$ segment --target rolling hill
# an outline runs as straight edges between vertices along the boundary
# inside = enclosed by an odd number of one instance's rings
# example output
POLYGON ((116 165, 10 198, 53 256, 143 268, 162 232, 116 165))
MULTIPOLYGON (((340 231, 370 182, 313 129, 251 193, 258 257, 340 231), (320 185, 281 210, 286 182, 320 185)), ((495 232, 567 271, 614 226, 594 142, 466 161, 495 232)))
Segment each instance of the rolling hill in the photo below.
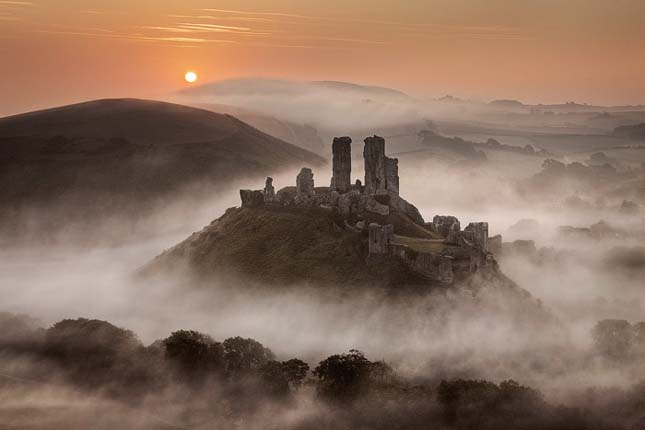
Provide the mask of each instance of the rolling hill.
POLYGON ((165 204, 177 194, 221 191, 233 181, 275 174, 287 168, 321 165, 326 161, 321 157, 266 134, 232 116, 164 102, 128 99, 110 99, 89 102, 18 115, 0 119, 0 180, 4 186, 0 188, 0 232, 4 233, 44 227, 48 230, 64 228, 70 221, 92 225, 103 218, 118 214, 135 220, 165 204), (44 220, 38 218, 46 213, 44 220))
POLYGON ((641 123, 641 124, 622 126, 615 128, 614 133, 615 136, 624 137, 634 140, 638 140, 643 141, 645 140, 645 123, 641 123))

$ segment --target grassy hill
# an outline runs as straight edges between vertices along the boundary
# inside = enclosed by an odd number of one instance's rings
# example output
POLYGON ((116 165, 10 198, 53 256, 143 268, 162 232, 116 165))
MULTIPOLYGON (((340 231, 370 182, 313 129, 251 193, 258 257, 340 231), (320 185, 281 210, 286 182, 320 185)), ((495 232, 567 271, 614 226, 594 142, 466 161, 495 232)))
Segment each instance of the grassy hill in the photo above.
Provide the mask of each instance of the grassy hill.
POLYGON ((38 215, 46 211, 46 230, 64 228, 69 221, 93 222, 115 214, 123 214, 135 218, 164 204, 175 196, 186 191, 212 193, 223 190, 233 181, 276 174, 284 169, 324 164, 324 160, 319 156, 261 132, 232 116, 164 102, 125 99, 95 101, 29 113, 0 119, 0 180, 5 186, 0 188, 0 230, 17 231, 39 227, 38 215))
MULTIPOLYGON (((207 278, 216 273, 226 273, 240 276, 265 283, 286 285, 304 283, 335 285, 380 285, 385 286, 421 283, 424 281, 399 262, 388 262, 377 268, 366 265, 367 251, 366 234, 346 228, 343 218, 326 209, 289 207, 281 208, 262 208, 231 208, 220 218, 174 247, 164 252, 143 269, 143 273, 152 274, 160 271, 187 269, 190 274, 207 278)), ((381 221, 394 224, 396 230, 425 237, 427 233, 420 232, 406 216, 394 213, 381 221)))

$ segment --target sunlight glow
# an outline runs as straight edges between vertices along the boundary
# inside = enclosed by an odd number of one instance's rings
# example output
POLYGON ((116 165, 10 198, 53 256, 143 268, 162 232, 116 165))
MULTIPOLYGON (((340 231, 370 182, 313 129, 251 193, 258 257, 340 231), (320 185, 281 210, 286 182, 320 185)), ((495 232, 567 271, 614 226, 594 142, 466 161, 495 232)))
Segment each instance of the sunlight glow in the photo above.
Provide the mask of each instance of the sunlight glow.
POLYGON ((197 81, 198 77, 196 73, 192 71, 188 71, 185 75, 185 81, 189 83, 193 83, 197 81))

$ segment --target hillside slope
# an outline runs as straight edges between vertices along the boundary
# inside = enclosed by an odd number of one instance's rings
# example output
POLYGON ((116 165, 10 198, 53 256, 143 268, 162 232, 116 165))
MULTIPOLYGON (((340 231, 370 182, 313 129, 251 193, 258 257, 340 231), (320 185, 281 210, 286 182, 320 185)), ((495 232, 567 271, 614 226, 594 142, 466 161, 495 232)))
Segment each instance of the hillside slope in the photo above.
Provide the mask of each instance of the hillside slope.
MULTIPOLYGON (((342 218, 325 209, 317 208, 231 208, 221 217, 156 258, 142 270, 144 274, 152 274, 169 270, 187 270, 190 275, 208 279, 211 275, 226 273, 265 283, 287 285, 301 283, 308 283, 328 285, 408 285, 423 282, 422 278, 412 272, 405 265, 394 262, 377 267, 371 267, 366 264, 367 252, 365 234, 345 228, 342 218)), ((392 215, 387 221, 397 225, 402 230, 414 223, 404 217, 392 215)))
POLYGON ((270 136, 231 116, 164 102, 124 99, 95 101, 14 116, 0 119, 0 181, 6 185, 0 188, 0 226, 4 230, 21 230, 25 210, 37 208, 37 212, 48 211, 47 229, 62 228, 68 221, 87 220, 91 223, 102 217, 125 213, 129 216, 154 209, 156 204, 197 185, 204 192, 215 193, 232 181, 248 178, 258 178, 290 168, 321 165, 325 161, 319 156, 270 136))
POLYGON ((640 123, 642 124, 630 125, 622 126, 615 128, 614 133, 615 136, 624 137, 635 140, 645 140, 645 123, 640 123))

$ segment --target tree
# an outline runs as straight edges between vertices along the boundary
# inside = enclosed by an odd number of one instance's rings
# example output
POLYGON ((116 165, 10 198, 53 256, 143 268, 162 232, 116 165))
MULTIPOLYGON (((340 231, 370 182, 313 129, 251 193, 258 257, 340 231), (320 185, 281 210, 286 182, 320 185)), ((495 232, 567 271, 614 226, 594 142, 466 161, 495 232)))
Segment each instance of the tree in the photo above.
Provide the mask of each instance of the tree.
POLYGON ((607 358, 618 360, 626 359, 631 351, 634 337, 634 329, 628 321, 616 319, 606 319, 597 323, 592 330, 592 334, 595 344, 596 349, 607 358))
POLYGON ((269 360, 259 369, 263 386, 267 394, 278 397, 283 397, 289 394, 289 382, 285 374, 283 364, 274 360, 269 360))
POLYGON ((275 359, 273 352, 255 340, 249 338, 245 339, 240 337, 226 339, 223 343, 223 350, 225 363, 227 372, 232 375, 260 369, 267 362, 275 359))
POLYGON ((382 361, 377 361, 371 363, 369 375, 371 382, 375 382, 380 384, 384 384, 390 382, 394 374, 393 370, 386 362, 382 361))
POLYGON ((462 428, 524 428, 521 422, 528 417, 530 422, 536 421, 546 406, 541 394, 536 390, 522 386, 512 380, 502 382, 499 386, 489 381, 477 380, 459 380, 447 381, 443 380, 437 389, 437 399, 443 407, 444 417, 453 427, 462 428))
POLYGON ((126 380, 146 383, 151 377, 146 369, 139 366, 143 346, 133 332, 115 326, 105 321, 80 318, 63 320, 55 324, 46 331, 44 352, 46 356, 58 363, 71 381, 79 385, 94 388, 110 385, 120 392, 126 387, 134 387, 123 383, 126 380))
POLYGON ((196 331, 188 330, 180 330, 173 333, 162 342, 165 347, 165 356, 168 361, 173 364, 180 377, 184 378, 187 382, 196 383, 204 380, 203 378, 207 373, 217 371, 223 369, 223 350, 221 344, 215 341, 209 336, 196 331))
POLYGON ((57 349, 60 351, 74 352, 82 349, 87 350, 96 350, 113 352, 120 351, 129 351, 138 348, 142 346, 135 334, 131 331, 117 327, 108 322, 94 319, 92 320, 82 318, 76 319, 66 319, 56 323, 46 331, 46 342, 51 349, 57 349))
POLYGON ((318 388, 319 393, 329 399, 337 400, 354 399, 369 389, 370 375, 372 364, 359 350, 351 350, 346 354, 340 354, 333 355, 320 362, 313 372, 319 381, 318 388))
POLYGON ((633 324, 633 334, 632 345, 634 353, 638 354, 639 356, 643 356, 645 353, 645 322, 638 322, 633 324))
POLYGON ((295 358, 281 362, 282 370, 283 374, 284 372, 285 377, 291 386, 296 387, 301 386, 310 368, 308 364, 300 359, 295 358))

